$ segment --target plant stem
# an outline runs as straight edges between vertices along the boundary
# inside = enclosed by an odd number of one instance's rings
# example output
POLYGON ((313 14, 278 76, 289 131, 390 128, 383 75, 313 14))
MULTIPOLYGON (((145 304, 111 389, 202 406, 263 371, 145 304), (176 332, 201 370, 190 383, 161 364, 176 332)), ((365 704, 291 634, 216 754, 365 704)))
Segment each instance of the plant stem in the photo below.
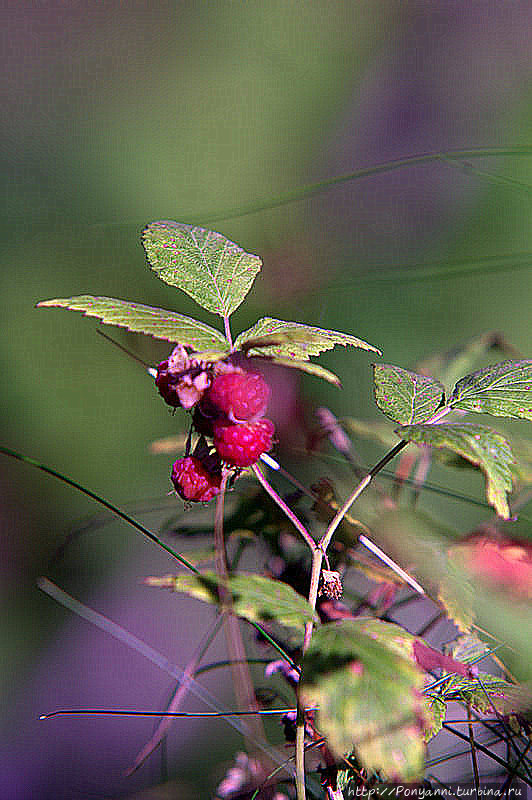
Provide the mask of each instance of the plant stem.
MULTIPOLYGON (((227 484, 229 477, 229 472, 224 470, 220 487, 220 492, 217 497, 214 525, 215 562, 217 574, 220 580, 219 596, 223 617, 224 630, 231 667, 234 689, 238 707, 242 709, 258 711, 255 695, 238 620, 232 612, 232 598, 226 587, 228 572, 223 528, 224 518, 224 503, 227 484)), ((255 715, 251 717, 248 726, 250 735, 246 739, 246 747, 250 753, 253 749, 253 739, 265 740, 264 730, 259 716, 255 715)))
POLYGON ((230 325, 229 316, 224 316, 224 327, 225 335, 229 345, 231 352, 233 349, 233 345, 231 332, 230 325))
POLYGON ((476 792, 478 798, 479 792, 480 779, 477 760, 473 726, 472 727, 471 704, 467 704, 468 729, 471 752, 472 765, 473 769, 476 792))
POLYGON ((273 488, 264 475, 256 463, 252 468, 257 479, 263 488, 270 496, 293 524, 301 535, 313 553, 316 549, 316 543, 303 525, 294 513, 273 488))

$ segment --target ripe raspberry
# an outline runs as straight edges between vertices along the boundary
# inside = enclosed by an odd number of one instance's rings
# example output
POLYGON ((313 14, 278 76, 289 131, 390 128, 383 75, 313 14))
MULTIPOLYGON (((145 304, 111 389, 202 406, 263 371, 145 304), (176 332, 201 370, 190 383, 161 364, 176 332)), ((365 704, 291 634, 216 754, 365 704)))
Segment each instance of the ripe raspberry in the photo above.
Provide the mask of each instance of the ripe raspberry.
POLYGON ((211 407, 214 411, 224 415, 232 422, 241 422, 259 418, 264 414, 270 395, 270 388, 260 375, 239 370, 217 375, 205 396, 205 407, 211 407))
POLYGON ((218 454, 223 461, 233 466, 242 467, 250 466, 256 462, 262 453, 270 450, 275 429, 273 423, 264 417, 258 421, 231 425, 215 424, 214 429, 214 445, 218 454))
POLYGON ((196 502, 207 502, 219 493, 221 480, 221 473, 207 471, 199 459, 193 455, 178 460, 174 463, 171 475, 171 479, 177 493, 185 500, 196 502))

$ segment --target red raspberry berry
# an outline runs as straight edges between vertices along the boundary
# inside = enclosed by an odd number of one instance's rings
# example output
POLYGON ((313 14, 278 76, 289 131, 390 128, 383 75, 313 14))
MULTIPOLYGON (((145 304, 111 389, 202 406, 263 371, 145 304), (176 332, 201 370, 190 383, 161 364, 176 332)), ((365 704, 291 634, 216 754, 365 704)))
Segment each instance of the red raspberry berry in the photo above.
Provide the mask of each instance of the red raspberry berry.
POLYGON ((264 418, 253 422, 228 425, 219 424, 214 426, 214 446, 222 461, 233 466, 242 467, 250 466, 256 462, 261 454, 271 449, 273 436, 275 431, 274 424, 268 419, 264 418))
POLYGON ((219 413, 224 415, 232 422, 241 422, 259 418, 264 414, 270 395, 270 388, 261 376, 257 374, 239 370, 218 375, 205 395, 206 405, 219 413))
POLYGON ((220 492, 221 472, 210 473, 196 456, 188 456, 178 460, 174 463, 171 475, 171 479, 177 493, 185 500, 196 502, 208 502, 220 492))

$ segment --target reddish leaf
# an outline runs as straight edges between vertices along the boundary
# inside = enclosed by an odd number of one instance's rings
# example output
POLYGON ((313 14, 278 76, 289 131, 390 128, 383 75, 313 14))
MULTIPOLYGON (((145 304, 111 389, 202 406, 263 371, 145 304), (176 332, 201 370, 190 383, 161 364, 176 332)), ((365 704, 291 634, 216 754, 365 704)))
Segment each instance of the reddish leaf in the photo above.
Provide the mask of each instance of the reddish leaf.
POLYGON ((467 665, 460 662, 449 656, 443 654, 417 639, 413 645, 413 652, 415 659, 420 667, 427 671, 431 671, 440 667, 445 672, 458 674, 466 677, 470 677, 473 669, 467 665))
POLYGON ((495 539, 485 536, 477 536, 465 542, 452 548, 449 552, 451 558, 455 558, 472 574, 521 597, 532 599, 532 545, 527 542, 509 539, 495 539))

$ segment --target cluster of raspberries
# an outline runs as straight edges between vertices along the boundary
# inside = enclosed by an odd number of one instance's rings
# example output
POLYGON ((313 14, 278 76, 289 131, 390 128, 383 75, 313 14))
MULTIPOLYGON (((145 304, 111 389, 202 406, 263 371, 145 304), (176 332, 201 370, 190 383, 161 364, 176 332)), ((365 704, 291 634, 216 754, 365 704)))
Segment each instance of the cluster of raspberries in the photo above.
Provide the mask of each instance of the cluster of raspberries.
POLYGON ((225 361, 211 363, 203 361, 194 353, 189 353, 182 345, 178 345, 166 360, 158 365, 155 383, 161 395, 169 405, 192 411, 193 428, 202 438, 192 454, 174 462, 171 478, 177 493, 187 501, 206 502, 219 493, 222 476, 222 465, 237 469, 252 466, 263 453, 271 449, 275 429, 272 422, 264 416, 270 395, 270 388, 260 375, 246 371, 225 361), (212 439, 212 448, 205 444, 207 439, 212 439))

